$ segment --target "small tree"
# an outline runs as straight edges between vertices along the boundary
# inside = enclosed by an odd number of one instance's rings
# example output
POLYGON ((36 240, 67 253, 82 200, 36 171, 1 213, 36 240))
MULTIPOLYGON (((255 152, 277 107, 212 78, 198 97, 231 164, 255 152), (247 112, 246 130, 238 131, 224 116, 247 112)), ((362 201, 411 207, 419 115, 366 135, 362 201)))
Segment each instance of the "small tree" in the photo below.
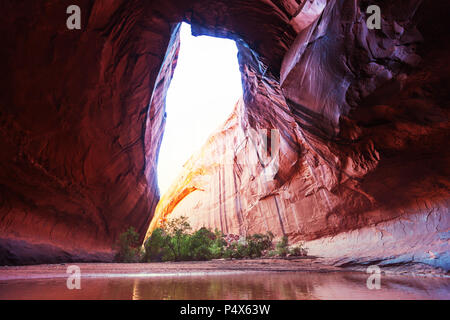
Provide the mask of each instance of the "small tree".
POLYGON ((166 221, 162 224, 162 228, 168 235, 173 236, 177 235, 178 234, 184 234, 188 232, 192 229, 188 221, 188 218, 184 216, 180 216, 182 217, 171 219, 166 221))
POLYGON ((167 255, 167 244, 168 238, 166 234, 163 229, 158 228, 153 231, 151 235, 144 244, 145 252, 143 259, 144 262, 158 261, 162 261, 163 257, 167 255))
POLYGON ((183 256, 188 260, 208 260, 212 258, 212 253, 210 249, 213 244, 215 236, 211 231, 205 228, 202 228, 197 231, 191 236, 187 238, 186 244, 184 248, 183 256))
MULTIPOLYGON (((268 253, 273 247, 273 235, 270 231, 265 234, 256 234, 246 237, 230 234, 225 237, 223 233, 217 230, 213 233, 210 229, 202 228, 191 234, 191 228, 187 218, 181 217, 165 221, 160 228, 155 229, 144 245, 145 251, 143 258, 145 262, 157 261, 208 260, 214 258, 251 258, 260 257, 268 253)), ((277 245, 277 252, 283 249, 281 255, 285 255, 289 252, 287 246, 287 238, 282 238, 286 241, 277 245)))
POLYGON ((281 240, 276 245, 276 250, 279 256, 285 257, 289 252, 288 243, 288 238, 287 236, 283 236, 281 240))
POLYGON ((167 253, 164 260, 171 260, 180 261, 183 256, 183 245, 187 240, 187 233, 191 228, 187 217, 181 216, 181 217, 169 220, 164 223, 163 226, 164 231, 168 234, 168 238, 165 244, 169 250, 168 255, 167 253))
POLYGON ((272 246, 272 244, 273 234, 269 232, 265 234, 255 234, 247 238, 247 246, 245 254, 245 256, 252 258, 257 257, 261 257, 263 254, 263 252, 269 250, 272 246))
POLYGON ((301 242, 289 249, 289 254, 293 256, 307 256, 307 250, 304 246, 304 242, 301 242))
POLYGON ((227 244, 226 239, 225 241, 223 233, 216 229, 214 233, 214 239, 210 247, 211 254, 212 258, 221 258, 224 256, 225 248, 227 244))
POLYGON ((133 227, 129 227, 124 233, 120 234, 117 246, 118 251, 116 255, 115 260, 121 262, 138 262, 140 259, 140 248, 139 235, 133 227))

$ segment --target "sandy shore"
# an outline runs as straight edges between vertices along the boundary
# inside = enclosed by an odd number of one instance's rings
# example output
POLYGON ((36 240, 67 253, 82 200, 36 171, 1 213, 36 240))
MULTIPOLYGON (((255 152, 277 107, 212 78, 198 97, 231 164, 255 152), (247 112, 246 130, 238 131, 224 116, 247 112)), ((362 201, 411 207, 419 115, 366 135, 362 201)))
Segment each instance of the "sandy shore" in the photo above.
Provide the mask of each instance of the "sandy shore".
POLYGON ((281 272, 304 271, 322 272, 343 271, 349 271, 344 269, 328 265, 319 258, 299 258, 295 259, 262 259, 240 260, 223 260, 180 262, 140 263, 71 263, 47 265, 21 266, 6 266, 0 267, 0 280, 29 279, 63 277, 67 276, 67 267, 71 265, 76 265, 80 267, 82 275, 93 277, 118 276, 140 276, 186 274, 209 274, 251 272, 281 272))
POLYGON ((446 277, 419 277, 409 274, 390 274, 386 271, 381 280, 382 290, 368 290, 367 285, 368 275, 362 267, 359 272, 347 268, 333 267, 329 261, 318 258, 307 257, 291 259, 218 260, 199 262, 179 262, 127 264, 119 263, 74 263, 28 266, 0 267, 0 300, 31 299, 45 300, 76 299, 89 300, 152 300, 173 299, 177 300, 240 299, 286 299, 290 300, 307 299, 449 299, 450 278, 446 277), (81 272, 81 290, 67 290, 68 266, 77 265, 81 272))
MULTIPOLYGON (((67 277, 67 268, 72 265, 79 266, 83 277, 147 277, 212 274, 226 274, 260 272, 342 272, 355 271, 365 273, 367 266, 356 266, 352 268, 345 268, 333 266, 333 261, 322 258, 312 257, 301 257, 285 259, 274 258, 239 260, 225 260, 174 262, 148 263, 70 263, 43 265, 21 266, 0 266, 0 280, 37 279, 67 277)), ((438 272, 434 268, 417 269, 393 268, 385 267, 381 271, 386 274, 430 276, 449 278, 449 274, 438 272)))

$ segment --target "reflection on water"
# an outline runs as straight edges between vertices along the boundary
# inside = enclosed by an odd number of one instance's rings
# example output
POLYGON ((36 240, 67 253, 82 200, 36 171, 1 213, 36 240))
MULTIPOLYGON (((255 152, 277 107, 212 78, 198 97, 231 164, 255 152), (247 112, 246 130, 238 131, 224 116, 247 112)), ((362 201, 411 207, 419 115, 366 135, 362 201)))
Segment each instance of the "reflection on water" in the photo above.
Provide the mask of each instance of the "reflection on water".
POLYGON ((381 290, 369 290, 366 286, 367 275, 363 273, 349 272, 316 273, 310 272, 295 272, 273 273, 262 272, 255 273, 190 276, 148 277, 82 278, 81 285, 81 290, 67 290, 65 278, 0 281, 0 299, 137 299, 174 299, 178 300, 189 299, 336 299, 450 299, 450 279, 403 276, 382 276, 381 290))

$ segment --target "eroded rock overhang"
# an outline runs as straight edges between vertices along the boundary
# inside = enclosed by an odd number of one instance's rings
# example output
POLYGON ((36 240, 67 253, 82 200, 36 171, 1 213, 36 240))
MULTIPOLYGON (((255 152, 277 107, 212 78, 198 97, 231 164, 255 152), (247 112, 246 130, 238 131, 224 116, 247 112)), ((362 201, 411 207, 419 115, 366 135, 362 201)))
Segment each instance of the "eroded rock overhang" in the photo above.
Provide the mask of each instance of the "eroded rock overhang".
MULTIPOLYGON (((164 127, 164 99, 176 61, 178 43, 177 24, 183 20, 192 23, 193 33, 233 38, 238 42, 244 93, 231 125, 217 140, 216 146, 231 144, 232 155, 248 159, 248 150, 235 148, 229 137, 245 138, 251 129, 277 129, 281 135, 279 171, 271 183, 262 185, 256 178, 263 170, 256 165, 238 168, 216 166, 208 179, 224 185, 192 218, 199 224, 209 221, 237 232, 254 232, 269 229, 289 235, 292 241, 328 239, 351 232, 367 236, 372 246, 379 247, 392 234, 391 244, 396 238, 406 240, 415 229, 413 238, 422 243, 419 262, 431 262, 448 268, 448 240, 449 150, 443 147, 448 139, 448 67, 446 63, 448 22, 437 19, 437 12, 445 12, 447 4, 413 1, 391 4, 379 1, 383 14, 383 29, 370 32, 365 26, 367 1, 246 1, 148 1, 136 0, 107 2, 86 0, 79 3, 83 13, 82 31, 71 32, 64 29, 66 4, 60 1, 28 4, 13 2, 7 3, 0 27, 4 46, 2 52, 1 140, 2 146, 0 185, 2 189, 0 215, 1 260, 7 263, 26 263, 80 260, 109 260, 112 256, 111 247, 120 232, 133 225, 144 237, 159 198, 156 180, 156 158, 164 127), (413 229, 405 229, 404 220, 415 221, 413 229), (439 259, 428 259, 425 248, 439 259), (220 209, 208 215, 212 206, 220 209)), ((405 245, 386 250, 396 256, 412 253, 418 246, 405 245)), ((369 244, 364 252, 346 252, 346 257, 368 257, 369 244)), ((205 151, 217 157, 224 153, 214 149, 205 151)), ((346 248, 353 248, 356 242, 349 242, 346 248)))

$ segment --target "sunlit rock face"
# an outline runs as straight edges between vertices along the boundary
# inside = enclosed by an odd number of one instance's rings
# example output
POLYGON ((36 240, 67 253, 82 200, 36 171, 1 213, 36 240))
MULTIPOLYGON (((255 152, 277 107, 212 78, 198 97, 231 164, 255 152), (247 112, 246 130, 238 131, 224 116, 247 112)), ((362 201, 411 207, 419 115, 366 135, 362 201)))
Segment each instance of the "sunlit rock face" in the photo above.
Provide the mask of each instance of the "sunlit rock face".
POLYGON ((106 261, 112 259, 112 245, 122 231, 133 225, 143 236, 167 217, 186 214, 195 227, 206 225, 230 233, 274 232, 278 236, 286 233, 292 242, 307 240, 311 253, 330 257, 344 264, 383 260, 390 264, 420 262, 448 269, 449 189, 450 164, 448 106, 448 20, 438 18, 440 12, 448 12, 448 3, 406 0, 392 4, 386 1, 317 0, 312 2, 293 1, 202 1, 86 0, 78 2, 82 12, 82 31, 70 31, 65 28, 67 2, 63 1, 28 2, 4 1, 0 27, 2 46, 1 54, 0 139, 0 262, 12 264, 69 261, 106 261), (193 156, 178 179, 160 203, 156 179, 156 161, 164 125, 164 100, 175 65, 179 46, 178 23, 183 20, 191 23, 194 35, 204 34, 235 39, 238 43, 244 95, 221 130, 213 135, 199 154, 193 156), (380 4, 383 18, 381 30, 367 30, 365 9, 371 4, 380 4))
POLYGON ((202 150, 187 162, 181 175, 159 202, 149 232, 169 217, 188 216, 195 229, 204 226, 227 233, 248 234, 270 230, 277 236, 288 235, 292 243, 305 240, 311 254, 329 257, 337 264, 348 265, 383 261, 385 265, 409 264, 414 263, 449 269, 448 229, 450 225, 449 202, 449 150, 443 146, 449 137, 447 91, 449 70, 444 61, 447 45, 440 49, 431 42, 426 42, 426 32, 418 32, 425 19, 418 2, 405 2, 403 9, 384 6, 383 32, 368 30, 365 23, 364 4, 345 1, 330 1, 317 19, 300 31, 284 57, 279 79, 266 73, 261 75, 261 65, 247 47, 240 46, 240 60, 244 86, 244 99, 237 104, 235 111, 218 132, 212 135, 202 150), (278 130, 279 135, 267 140, 271 129, 278 130), (278 170, 274 176, 274 162, 278 170))

